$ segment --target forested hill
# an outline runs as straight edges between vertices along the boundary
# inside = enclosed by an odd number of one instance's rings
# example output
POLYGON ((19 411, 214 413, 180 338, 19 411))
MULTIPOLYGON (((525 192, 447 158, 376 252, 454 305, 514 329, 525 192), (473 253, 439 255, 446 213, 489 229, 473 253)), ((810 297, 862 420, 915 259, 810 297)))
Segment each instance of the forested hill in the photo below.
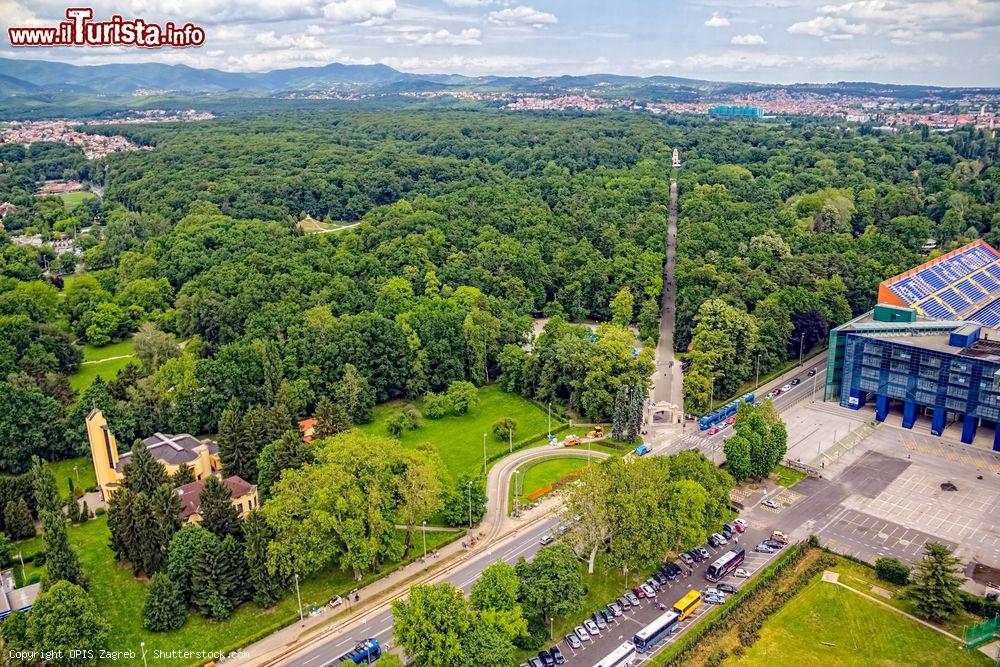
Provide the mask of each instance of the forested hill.
POLYGON ((154 431, 212 433, 228 403, 244 409, 279 404, 296 418, 312 414, 317 401, 349 377, 363 379, 378 400, 442 390, 455 381, 495 381, 535 399, 562 401, 587 418, 609 420, 621 385, 646 382, 653 369, 647 352, 656 333, 671 150, 681 149, 677 342, 691 363, 687 399, 695 412, 707 401, 713 376, 716 396, 740 387, 760 354, 762 373, 797 355, 799 340, 816 343, 835 325, 871 306, 877 282, 919 262, 918 248, 932 235, 946 248, 978 235, 996 244, 1000 227, 997 138, 967 128, 945 136, 904 131, 893 137, 868 136, 822 123, 787 126, 726 124, 623 114, 498 115, 489 113, 292 113, 181 125, 115 127, 155 149, 114 155, 102 163, 86 163, 70 150, 43 144, 3 148, 0 197, 23 208, 4 220, 9 230, 44 234, 99 220, 105 226, 84 241, 83 274, 68 281, 63 294, 40 280, 45 265, 71 271, 77 259, 25 246, 0 245, 0 325, 4 328, 2 414, 18 414, 21 450, 0 463, 2 471, 16 471, 34 450, 56 459, 81 447, 82 413, 101 405, 123 443, 154 431), (117 341, 136 330, 140 359, 108 384, 97 382, 80 397, 69 389, 65 379, 80 363, 73 341, 117 341), (59 200, 32 197, 33 178, 56 172, 65 177, 86 176, 105 186, 105 199, 67 211, 59 200), (305 213, 328 223, 362 221, 350 230, 303 236, 296 224, 305 213), (534 347, 528 345, 532 316, 555 316, 534 347), (598 335, 565 324, 563 319, 614 321, 598 335), (646 352, 636 354, 628 324, 638 327, 646 352))

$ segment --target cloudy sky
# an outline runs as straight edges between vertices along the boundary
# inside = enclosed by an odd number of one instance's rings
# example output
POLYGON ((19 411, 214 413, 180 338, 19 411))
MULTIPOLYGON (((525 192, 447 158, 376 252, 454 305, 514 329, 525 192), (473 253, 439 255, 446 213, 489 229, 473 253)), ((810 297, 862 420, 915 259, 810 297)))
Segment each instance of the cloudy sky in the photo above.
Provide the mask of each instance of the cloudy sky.
MULTIPOLYGON (((50 59, 82 64, 157 61, 236 71, 255 71, 330 63, 382 63, 410 72, 523 75, 605 72, 778 82, 858 80, 953 85, 1000 85, 1000 0, 686 0, 92 0, 96 20, 116 14, 159 21, 196 22, 207 30, 206 44, 199 49, 151 51, 111 48, 27 50, 10 48, 4 33, 0 56, 50 59)), ((62 17, 67 4, 51 0, 0 0, 0 24, 7 25, 52 25, 62 17)))

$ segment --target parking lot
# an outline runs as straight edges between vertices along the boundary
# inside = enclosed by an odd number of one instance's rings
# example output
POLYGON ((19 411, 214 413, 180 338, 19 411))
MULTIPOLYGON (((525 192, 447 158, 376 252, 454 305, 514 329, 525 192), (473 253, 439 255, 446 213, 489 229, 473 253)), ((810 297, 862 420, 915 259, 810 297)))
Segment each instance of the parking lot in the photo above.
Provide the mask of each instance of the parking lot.
MULTIPOLYGON (((612 652, 625 641, 630 641, 636 633, 663 613, 656 604, 663 603, 669 608, 693 588, 701 591, 725 582, 741 589, 747 580, 731 575, 715 583, 705 580, 704 574, 709 565, 722 554, 736 546, 746 548, 746 556, 741 568, 746 570, 752 577, 781 552, 768 554, 754 552, 753 547, 771 535, 771 527, 755 526, 751 521, 751 526, 746 533, 738 535, 739 545, 732 541, 717 548, 704 545, 710 554, 709 558, 688 568, 692 573, 687 577, 682 576, 664 586, 653 599, 642 599, 639 606, 625 612, 598 635, 584 642, 580 650, 574 650, 563 637, 556 643, 567 659, 567 665, 591 666, 612 652)), ((652 653, 638 654, 634 665, 643 664, 679 638, 703 616, 712 610, 713 606, 703 601, 687 619, 681 622, 678 630, 657 644, 652 653)), ((580 625, 585 620, 581 616, 580 625)))

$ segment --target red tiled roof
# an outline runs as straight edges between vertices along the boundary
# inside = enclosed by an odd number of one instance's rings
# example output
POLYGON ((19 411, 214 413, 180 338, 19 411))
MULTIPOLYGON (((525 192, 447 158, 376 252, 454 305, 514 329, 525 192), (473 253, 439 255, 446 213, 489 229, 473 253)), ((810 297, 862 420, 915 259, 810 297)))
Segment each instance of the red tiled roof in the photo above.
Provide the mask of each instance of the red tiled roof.
MULTIPOLYGON (((174 490, 181 497, 182 507, 182 516, 186 518, 199 512, 200 506, 200 494, 206 480, 202 479, 178 487, 174 490)), ((238 476, 231 476, 224 479, 223 483, 229 488, 232 499, 248 494, 253 489, 252 485, 238 476)))

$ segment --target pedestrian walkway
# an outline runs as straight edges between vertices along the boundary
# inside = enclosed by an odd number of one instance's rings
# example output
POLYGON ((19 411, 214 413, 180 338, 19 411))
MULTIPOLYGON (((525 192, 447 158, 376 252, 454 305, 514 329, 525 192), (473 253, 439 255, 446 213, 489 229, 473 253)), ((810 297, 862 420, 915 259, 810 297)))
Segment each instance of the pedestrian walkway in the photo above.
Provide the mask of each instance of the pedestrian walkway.
POLYGON ((905 449, 947 460, 973 466, 980 470, 1000 474, 1000 455, 974 448, 964 444, 956 445, 947 441, 928 443, 921 443, 911 439, 905 439, 902 444, 905 449))

